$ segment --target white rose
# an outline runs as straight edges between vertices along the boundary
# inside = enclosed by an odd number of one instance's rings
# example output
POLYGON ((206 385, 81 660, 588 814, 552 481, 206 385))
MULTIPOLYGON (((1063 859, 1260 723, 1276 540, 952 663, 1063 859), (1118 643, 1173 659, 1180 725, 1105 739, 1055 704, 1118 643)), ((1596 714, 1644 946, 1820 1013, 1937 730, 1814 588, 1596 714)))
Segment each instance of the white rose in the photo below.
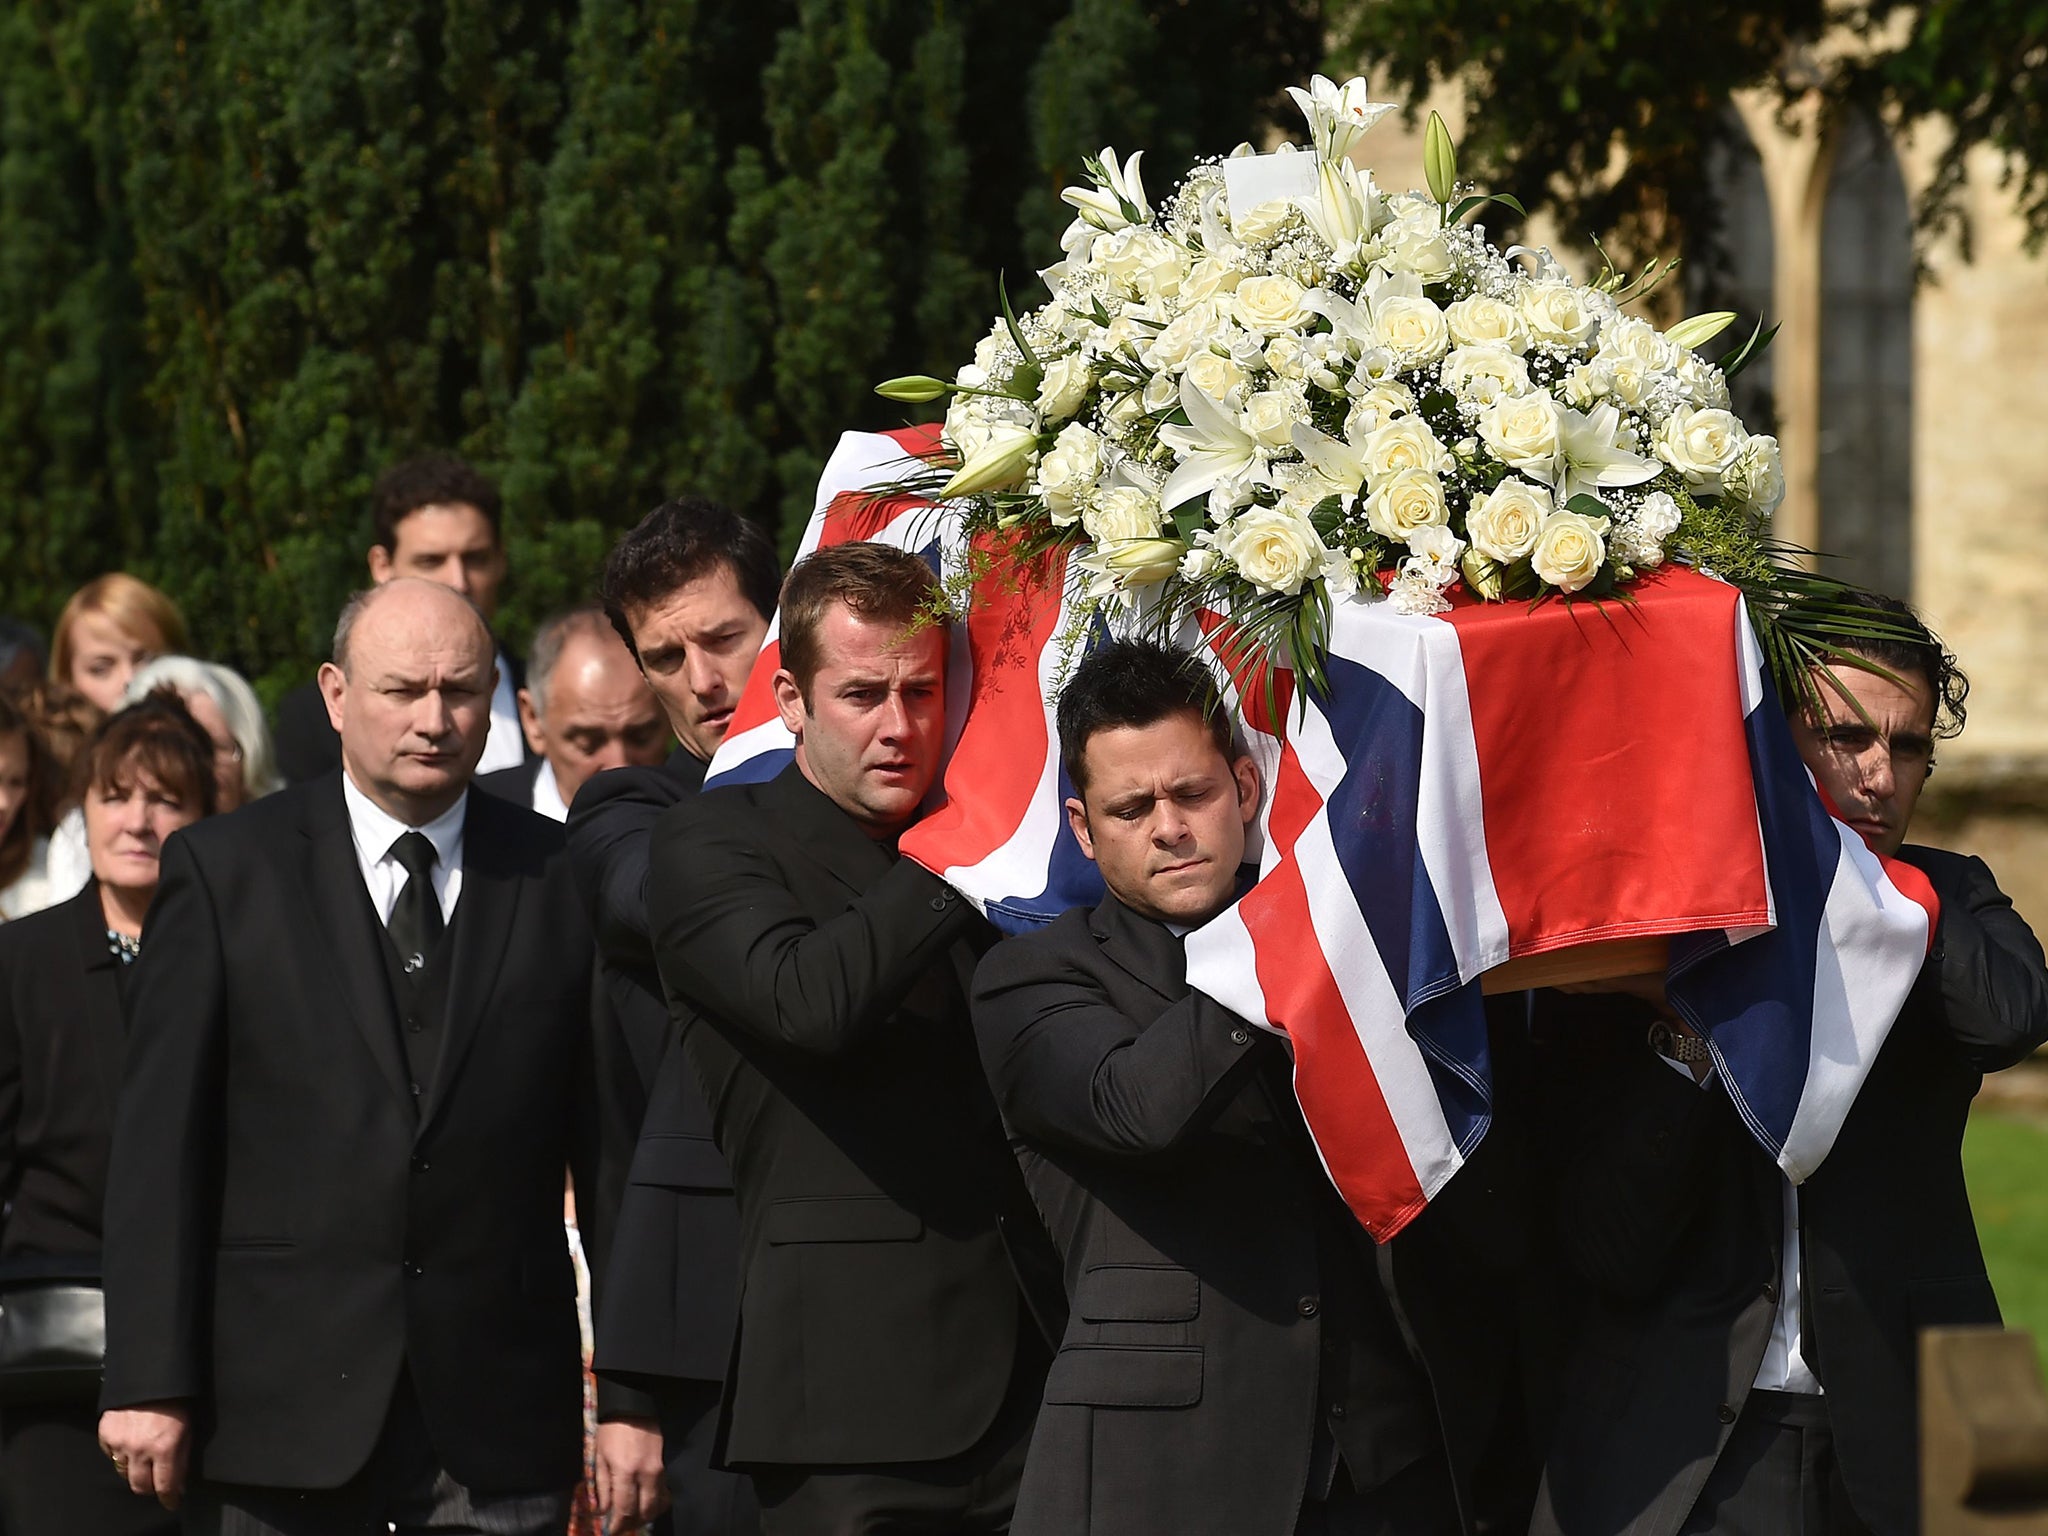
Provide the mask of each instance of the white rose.
POLYGON ((1373 385, 1357 397, 1346 416, 1345 432, 1346 438, 1356 443, 1399 416, 1414 414, 1416 402, 1412 392, 1405 384, 1390 381, 1373 385))
POLYGON ((1528 333, 1522 317, 1516 307, 1497 298, 1475 294, 1446 306, 1445 317, 1452 339, 1460 346, 1499 345, 1515 353, 1527 351, 1528 333))
POLYGON ((1075 414, 1087 397, 1092 381, 1090 370, 1085 360, 1077 354, 1070 354, 1048 363, 1036 397, 1037 408, 1046 422, 1064 421, 1075 414))
POLYGON ((1275 199, 1254 206, 1240 213, 1233 210, 1231 217, 1232 232, 1242 241, 1252 244, 1264 243, 1277 237, 1295 215, 1294 204, 1288 199, 1275 199))
POLYGON ((1261 589, 1286 595, 1297 593, 1304 581, 1320 572, 1328 553, 1308 519, 1279 508, 1258 508, 1236 518, 1216 538, 1219 549, 1246 581, 1261 589))
POLYGON ((1093 483, 1100 469, 1101 457, 1101 440, 1095 433, 1079 423, 1069 423, 1059 434, 1053 445, 1040 459, 1031 489, 1045 501, 1054 522, 1062 527, 1071 524, 1078 515, 1079 499, 1093 483))
POLYGON ((1156 496, 1135 487, 1114 486, 1098 492, 1088 500, 1081 521, 1088 535, 1099 543, 1153 537, 1159 533, 1160 509, 1156 496))
POLYGON ((1170 374, 1161 371, 1150 376, 1142 387, 1141 396, 1145 408, 1148 412, 1157 413, 1167 411, 1179 400, 1179 382, 1170 374))
POLYGON ((1402 469, 1384 478, 1366 501, 1367 522, 1373 531, 1389 539, 1405 542, 1421 528, 1448 523, 1448 511, 1441 482, 1436 474, 1424 469, 1402 469))
POLYGON ((1307 350, 1299 337, 1289 331, 1275 337, 1267 345, 1264 355, 1267 366, 1277 375, 1285 379, 1296 380, 1303 378, 1306 371, 1307 350))
POLYGON ((1213 305, 1203 304, 1191 307, 1173 320, 1141 347, 1141 358, 1145 366, 1156 372, 1177 373, 1192 355, 1206 345, 1210 335, 1217 329, 1219 318, 1213 305))
POLYGON ((1443 311, 1427 298, 1396 295, 1380 299, 1371 306, 1373 339, 1406 366, 1414 366, 1434 361, 1446 352, 1450 338, 1443 311))
POLYGON ((1639 373, 1667 373, 1677 369, 1681 350, 1661 332, 1646 322, 1634 317, 1619 317, 1604 328, 1600 335, 1599 358, 1607 360, 1625 360, 1633 364, 1639 373))
POLYGON ((1599 324, 1598 316, 1586 302, 1582 290, 1569 281, 1559 279, 1530 282, 1520 290, 1518 306, 1532 342, 1561 347, 1576 347, 1584 344, 1592 337, 1599 324))
POLYGON ((1402 220, 1390 226, 1382 237, 1382 249, 1385 260, 1394 270, 1413 273, 1427 282, 1440 280, 1451 273, 1453 262, 1447 233, 1439 223, 1427 224, 1402 220))
POLYGON ((1492 562, 1505 563, 1530 555, 1545 520, 1555 512, 1551 490, 1511 476, 1505 479, 1467 513, 1466 529, 1473 548, 1492 562))
POLYGON ((1133 388, 1118 396, 1110 403, 1104 412, 1105 421, 1112 430, 1119 432, 1127 431, 1136 425, 1146 414, 1141 391, 1133 388))
POLYGON ((1534 573, 1543 581, 1567 593, 1582 590, 1598 576, 1607 556, 1604 540, 1608 520, 1591 518, 1568 511, 1557 511, 1545 520, 1530 556, 1534 573))
POLYGON ((1426 471, 1432 478, 1455 471, 1455 461, 1425 421, 1417 415, 1402 415, 1378 427, 1364 440, 1363 453, 1368 487, 1376 487, 1383 478, 1407 470, 1426 471))
POLYGON ((1575 371, 1575 377, 1581 374, 1588 376, 1595 399, 1610 399, 1621 405, 1633 408, 1641 407, 1647 400, 1651 386, 1651 377, 1637 358, 1624 356, 1598 358, 1586 368, 1575 371))
POLYGON ((1236 392, 1246 382, 1244 373, 1231 358, 1205 349, 1189 358, 1185 367, 1185 375, 1202 393, 1218 401, 1234 401, 1236 392))
POLYGON ((1272 390, 1252 394, 1241 415, 1241 426, 1268 450, 1290 447, 1292 426, 1301 414, 1300 401, 1284 391, 1272 390))
POLYGON ((1236 288, 1231 299, 1234 315, 1245 330, 1268 336, 1295 329, 1309 320, 1310 314, 1301 304, 1306 291, 1291 278, 1276 273, 1244 279, 1236 288))
POLYGON ((1559 408, 1547 393, 1536 392, 1506 398, 1481 414, 1478 434, 1491 452, 1509 467, 1529 473, 1547 482, 1554 477, 1561 430, 1559 408))
POLYGON ((1213 300, 1236 289, 1244 275, 1241 270, 1211 256, 1196 261, 1180 285, 1180 298, 1184 304, 1213 300))
POLYGON ((1657 434, 1656 455, 1679 472, 1693 489, 1716 494, 1722 489, 1723 475, 1735 468, 1749 440, 1740 422, 1727 410, 1679 406, 1657 434))
POLYGON ((1441 368, 1440 383, 1462 401, 1484 406, 1495 405, 1502 397, 1529 392, 1532 385, 1526 362, 1503 344, 1490 343, 1460 346, 1449 353, 1441 368))
POLYGON ((1758 517, 1770 517, 1784 500, 1786 488, 1779 443, 1775 436, 1764 434, 1750 437, 1728 483, 1728 490, 1758 517))

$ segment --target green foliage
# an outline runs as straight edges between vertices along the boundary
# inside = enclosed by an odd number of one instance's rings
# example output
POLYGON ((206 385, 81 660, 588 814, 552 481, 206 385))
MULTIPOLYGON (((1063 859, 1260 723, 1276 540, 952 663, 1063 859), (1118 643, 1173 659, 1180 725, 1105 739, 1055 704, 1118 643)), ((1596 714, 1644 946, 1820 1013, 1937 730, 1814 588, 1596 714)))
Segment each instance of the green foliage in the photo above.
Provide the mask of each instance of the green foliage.
POLYGON ((1707 181, 1709 150, 1726 131, 1728 98, 1736 89, 1760 88, 1784 104, 1816 91, 1831 110, 1853 100, 1879 105, 1901 120, 1941 119, 1934 175, 1918 201, 1922 231, 1970 234, 1960 192, 1970 153, 1990 147, 2037 250, 2048 237, 2048 10, 2034 0, 1702 0, 1333 0, 1329 8, 1336 67, 1350 73, 1355 60, 1386 73, 1415 110, 1433 85, 1455 73, 1462 82, 1469 117, 1460 144, 1481 179, 1551 206, 1572 235, 1612 233, 1632 253, 1711 248, 1721 215, 1707 181), (1813 46, 1830 27, 1854 36, 1856 47, 1813 46))
POLYGON ((1261 133, 1271 101, 1320 57, 1321 26, 1312 0, 1060 0, 574 0, 0 0, 0 608, 47 624, 76 584, 116 565, 157 581, 186 608, 199 649, 244 669, 271 698, 307 675, 344 594, 363 580, 370 482, 394 458, 429 447, 453 447, 501 478, 513 575, 499 625, 518 644, 542 614, 586 596, 609 540, 662 498, 701 489, 775 522, 788 546, 801 530, 821 463, 842 430, 891 426, 907 413, 868 388, 887 374, 952 371, 985 326, 999 271, 1017 288, 1057 254, 1058 190, 1104 142, 1162 145, 1160 175, 1261 133))
MULTIPOLYGON (((2048 1128, 2038 1121, 1980 1111, 1971 1116, 1963 1145, 1964 1169, 1988 1271, 2008 1327, 2029 1329, 2044 1363, 2048 1366, 2048 1187, 2040 1177, 2048 1162, 2048 1128)), ((2012 1069, 2021 1073, 2040 1072, 2040 1066, 2012 1069)))

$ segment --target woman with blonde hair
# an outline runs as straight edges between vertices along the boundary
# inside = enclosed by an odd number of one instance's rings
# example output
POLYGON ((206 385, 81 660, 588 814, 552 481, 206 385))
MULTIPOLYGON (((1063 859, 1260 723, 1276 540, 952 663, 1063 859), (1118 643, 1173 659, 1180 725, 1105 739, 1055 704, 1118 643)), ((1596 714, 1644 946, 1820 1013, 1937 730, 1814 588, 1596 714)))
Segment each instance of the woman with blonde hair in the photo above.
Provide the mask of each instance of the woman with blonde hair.
POLYGON ((156 588, 124 572, 102 575, 77 590, 63 608, 52 635, 49 677, 76 689, 105 714, 119 709, 124 690, 136 669, 152 658, 188 649, 186 622, 176 604, 156 588))

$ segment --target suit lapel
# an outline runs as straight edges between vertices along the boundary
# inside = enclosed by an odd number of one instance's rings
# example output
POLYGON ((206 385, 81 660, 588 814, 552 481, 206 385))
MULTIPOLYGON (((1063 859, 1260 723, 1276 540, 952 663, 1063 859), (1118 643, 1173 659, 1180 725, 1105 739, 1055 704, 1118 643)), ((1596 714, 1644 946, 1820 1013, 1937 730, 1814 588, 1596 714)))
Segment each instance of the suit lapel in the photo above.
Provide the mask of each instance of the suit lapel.
POLYGON ((118 1100, 125 1041, 125 1030, 119 986, 118 961, 110 951, 96 880, 89 880, 83 890, 68 905, 74 918, 69 936, 75 948, 75 960, 83 975, 87 1032, 100 1084, 110 1116, 118 1100))
POLYGON ((374 913, 367 896, 337 771, 313 784, 301 828, 307 842, 301 889, 309 905, 314 941, 310 948, 334 974, 334 990, 395 1095, 413 1111, 417 1111, 389 994, 374 913))
POLYGON ((1105 955, 1134 979, 1167 1002, 1175 1002, 1188 994, 1184 943, 1162 924, 1136 916, 1113 895, 1106 895, 1091 915, 1091 927, 1105 955))
POLYGON ((422 1131, 443 1103, 478 1031, 499 974, 517 910, 521 882, 508 857, 508 840, 493 827, 502 807, 487 794, 471 790, 464 824, 462 883, 451 930, 443 947, 448 973, 447 1009, 431 1098, 420 1114, 422 1131))
POLYGON ((764 788, 761 798, 796 848, 854 895, 862 895, 890 866, 893 857, 882 845, 866 835, 850 817, 804 777, 793 763, 764 788))

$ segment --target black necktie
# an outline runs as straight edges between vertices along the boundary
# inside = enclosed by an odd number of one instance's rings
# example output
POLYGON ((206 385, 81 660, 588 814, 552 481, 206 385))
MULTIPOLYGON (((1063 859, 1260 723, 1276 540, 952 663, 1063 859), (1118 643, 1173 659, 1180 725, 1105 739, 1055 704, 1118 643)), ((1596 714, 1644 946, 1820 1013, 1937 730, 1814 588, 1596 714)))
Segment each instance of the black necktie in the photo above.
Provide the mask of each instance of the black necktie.
POLYGON ((389 853, 406 870, 409 877, 397 896, 387 927, 407 974, 421 972, 441 937, 444 927, 439 900, 432 885, 432 870, 438 859, 433 843, 419 831, 407 831, 393 845, 389 853))

